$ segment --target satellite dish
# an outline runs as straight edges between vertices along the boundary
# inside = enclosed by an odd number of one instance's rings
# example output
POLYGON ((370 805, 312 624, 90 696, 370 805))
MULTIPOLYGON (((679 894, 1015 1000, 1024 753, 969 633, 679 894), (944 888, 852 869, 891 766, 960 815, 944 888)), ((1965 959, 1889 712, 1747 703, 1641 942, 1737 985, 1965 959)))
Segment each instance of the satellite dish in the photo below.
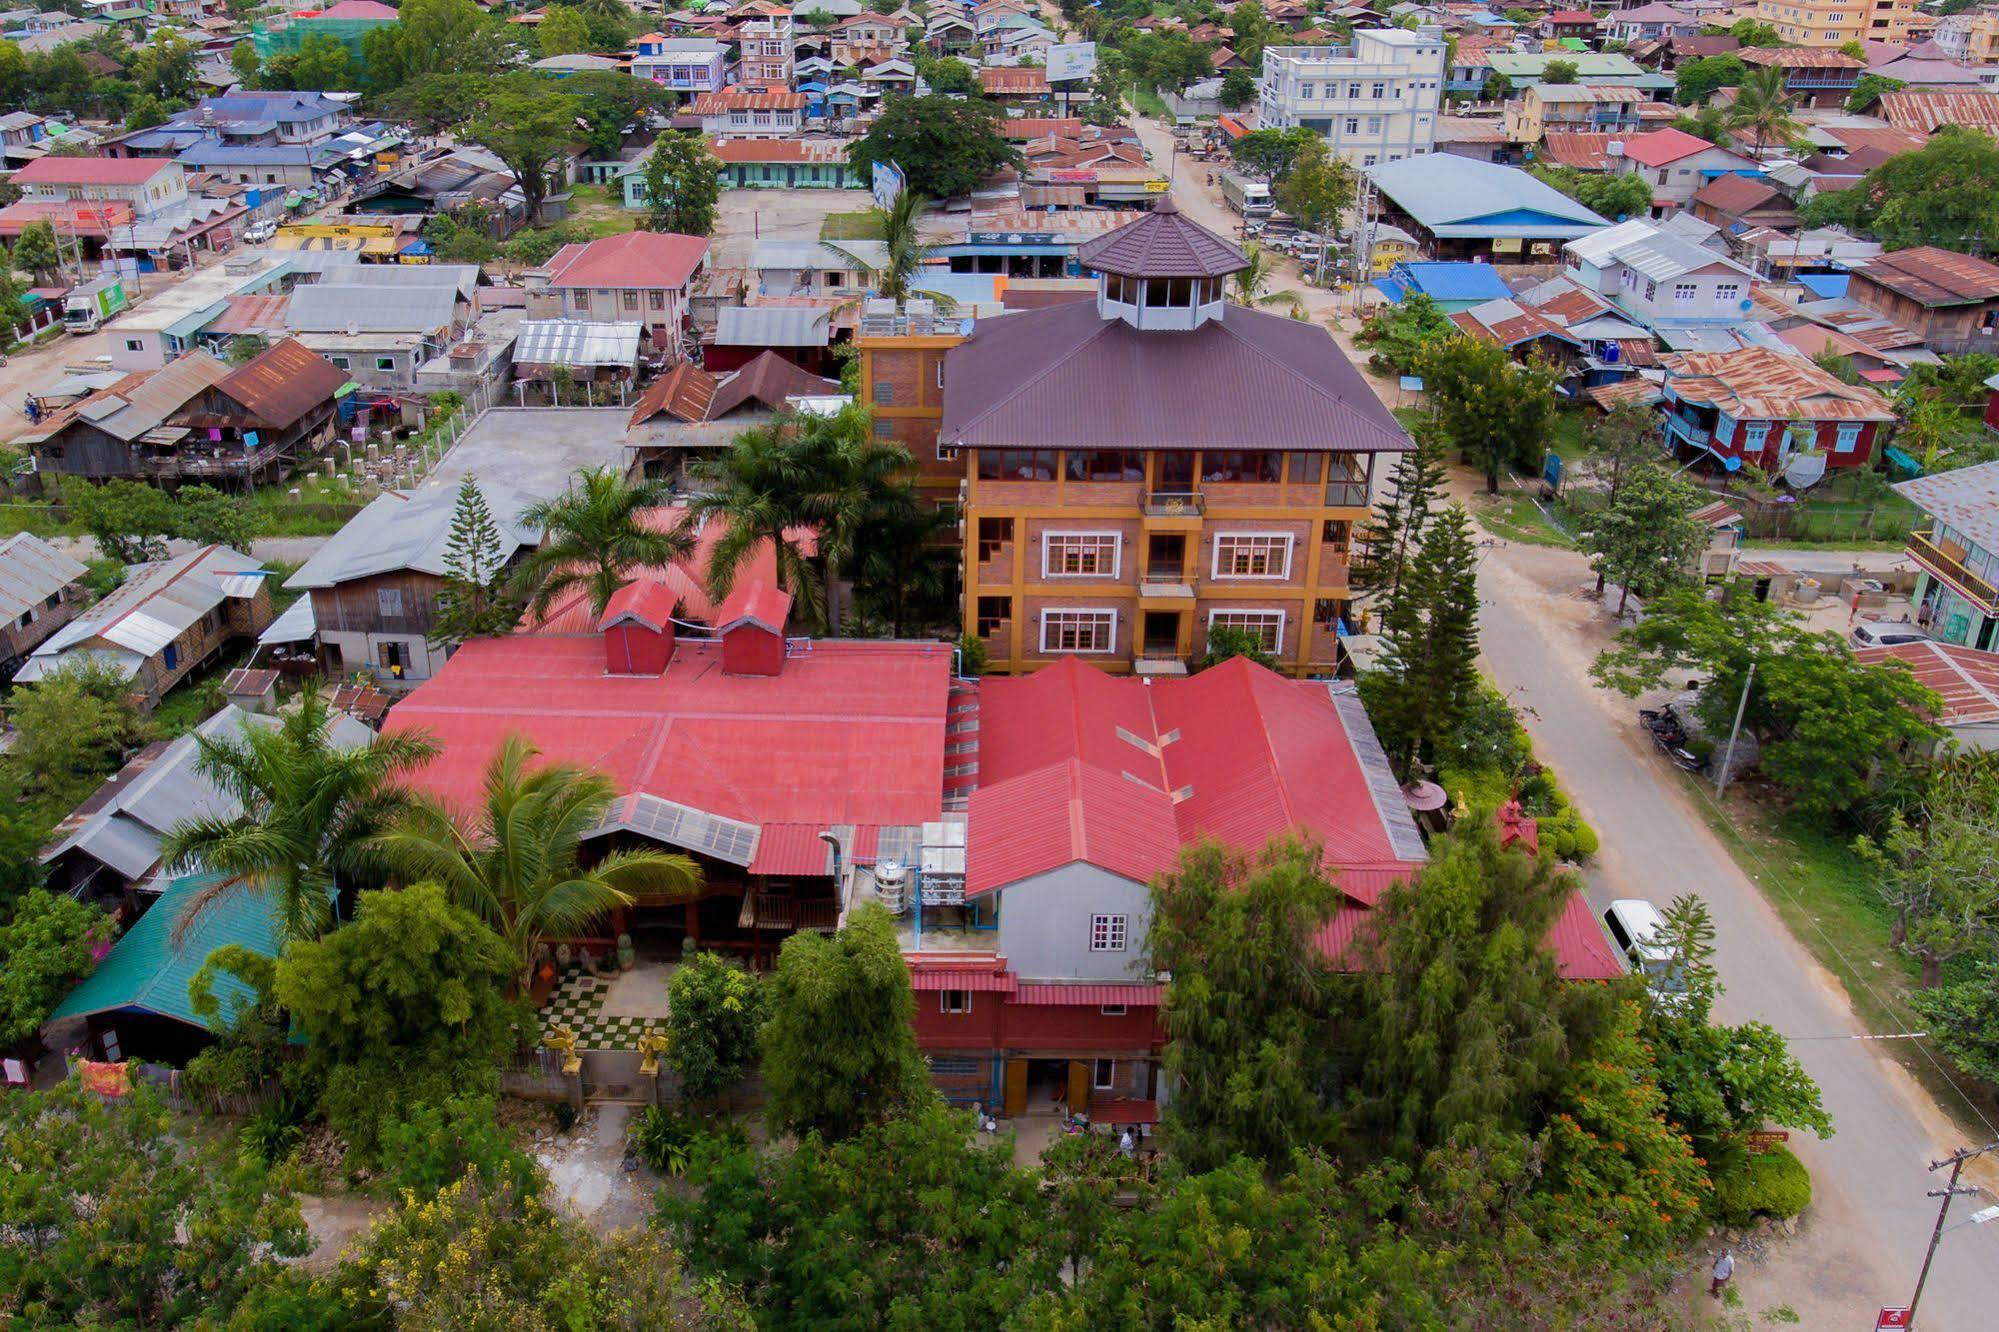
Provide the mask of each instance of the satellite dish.
POLYGON ((1739 302, 1739 308, 1744 311, 1747 312, 1753 309, 1753 300, 1746 298, 1739 302))
POLYGON ((1725 471, 1731 473, 1739 471, 1743 464, 1741 458, 1733 455, 1725 455, 1720 458, 1725 471))

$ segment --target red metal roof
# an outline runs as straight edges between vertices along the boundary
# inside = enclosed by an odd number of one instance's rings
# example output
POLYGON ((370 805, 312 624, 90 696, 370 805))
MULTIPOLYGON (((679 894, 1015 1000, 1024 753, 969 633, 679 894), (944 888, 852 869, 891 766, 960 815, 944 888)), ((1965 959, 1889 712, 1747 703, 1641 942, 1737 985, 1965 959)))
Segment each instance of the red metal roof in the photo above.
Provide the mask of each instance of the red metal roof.
POLYGON ((12 175, 11 182, 17 185, 45 184, 62 185, 141 185, 175 164, 171 159, 150 158, 77 157, 50 155, 32 161, 12 175))
POLYGON ((1019 986, 1012 1001, 1016 1004, 1035 1006, 1096 1006, 1123 1005, 1129 1007, 1156 1007, 1161 1001, 1165 987, 1155 984, 1058 984, 1030 982, 1019 986))
POLYGON ((782 635, 792 602, 790 594, 775 586, 774 582, 739 579, 733 590, 715 613, 715 628, 724 630, 743 623, 753 624, 782 635))
POLYGON ((941 815, 946 712, 952 659, 949 644, 826 640, 788 658, 777 676, 724 675, 719 643, 684 641, 661 676, 608 676, 600 636, 517 636, 469 641, 432 677, 393 708, 387 730, 429 729, 443 752, 414 776, 414 783, 453 806, 471 807, 482 798, 484 767, 507 734, 521 732, 551 760, 604 771, 621 792, 651 794, 731 819, 759 824, 910 825, 941 815))
POLYGON ((550 284, 554 288, 675 289, 684 287, 710 247, 707 238, 671 233, 637 231, 561 247, 549 262, 550 284))
POLYGON ((1656 168, 1708 150, 1715 146, 1703 139, 1675 128, 1665 128, 1625 138, 1625 154, 1632 159, 1656 168))
POLYGON ((830 831, 824 823, 809 822, 805 823, 765 823, 759 836, 749 871, 756 874, 825 876, 831 873, 831 847, 820 836, 821 831, 830 831))
POLYGON ((738 85, 699 94, 693 103, 693 112, 703 116, 715 116, 738 110, 803 110, 809 102, 807 95, 781 87, 767 87, 751 85, 738 85))
POLYGON ((1009 993, 1016 990, 1017 978, 1011 972, 947 967, 921 967, 911 964, 911 988, 920 992, 955 990, 995 993, 1009 993))
POLYGON ((629 620, 656 631, 663 630, 671 620, 678 599, 676 593, 662 581, 648 577, 641 577, 624 585, 612 594, 597 625, 600 631, 629 620))
POLYGON ((1944 703, 1937 721, 1948 726, 1979 724, 1999 721, 1999 653, 1980 651, 1967 647, 1928 640, 1887 646, 1858 649, 1853 655, 1861 662, 1878 665, 1894 662, 1910 668, 1919 682, 1940 695, 1944 703))
POLYGON ((1183 679, 1111 678, 1071 656, 1027 677, 987 679, 981 686, 980 785, 969 803, 967 891, 977 895, 1079 860, 1141 882, 1174 864, 1181 846, 1206 835, 1237 847, 1260 848, 1274 837, 1300 831, 1321 840, 1326 866, 1362 901, 1420 861, 1420 844, 1399 853, 1327 684, 1288 680, 1241 658, 1183 679))
POLYGON ((1089 1106, 1089 1114, 1092 1122, 1113 1126, 1136 1124, 1157 1124, 1160 1118, 1157 1101, 1127 1098, 1112 1098, 1103 1100, 1092 1099, 1089 1106))
MULTIPOLYGON (((713 548, 728 529, 727 519, 711 518, 698 526, 694 550, 686 560, 661 568, 652 566, 634 573, 663 583, 677 596, 680 618, 716 624, 715 608, 706 583, 706 571, 713 548)), ((557 598, 543 617, 525 614, 516 634, 588 634, 596 632, 597 620, 587 587, 580 586, 557 598)), ((768 542, 760 542, 737 574, 744 581, 774 582, 777 563, 768 542)), ((689 520, 686 508, 669 506, 642 512, 641 521, 656 530, 670 530, 689 520)), ((816 534, 805 530, 792 530, 786 536, 809 554, 816 552, 816 534)))

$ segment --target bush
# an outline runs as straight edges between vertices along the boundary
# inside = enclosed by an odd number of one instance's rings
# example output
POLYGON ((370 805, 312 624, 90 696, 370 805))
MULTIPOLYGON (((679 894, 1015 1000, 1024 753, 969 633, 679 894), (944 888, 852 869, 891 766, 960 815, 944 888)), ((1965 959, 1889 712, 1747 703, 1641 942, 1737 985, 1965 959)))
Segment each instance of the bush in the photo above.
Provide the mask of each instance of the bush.
POLYGON ((1799 1215, 1811 1202, 1812 1188, 1809 1172, 1789 1149, 1777 1145, 1764 1153, 1746 1155, 1741 1167, 1715 1180, 1712 1206, 1718 1219, 1729 1225, 1741 1226, 1762 1215, 1784 1220, 1799 1215))
POLYGON ((654 1172, 665 1176, 678 1177, 685 1173, 697 1141, 711 1137, 747 1149, 748 1141, 740 1126, 730 1125, 719 1129, 704 1119, 652 1105, 633 1123, 629 1135, 631 1148, 654 1172))
POLYGON ((539 1175, 534 1162, 515 1146, 512 1136, 498 1121, 496 1096, 471 1092, 436 1103, 414 1106, 405 1118, 385 1125, 381 1132, 382 1150, 391 1185, 427 1199, 474 1169, 487 1181, 500 1180, 526 1195, 538 1189, 539 1175))
POLYGON ((277 1101, 258 1110, 247 1119, 239 1130, 239 1141, 243 1149, 267 1165, 275 1165, 287 1157, 303 1136, 303 1116, 300 1106, 290 1097, 280 1097, 277 1101))

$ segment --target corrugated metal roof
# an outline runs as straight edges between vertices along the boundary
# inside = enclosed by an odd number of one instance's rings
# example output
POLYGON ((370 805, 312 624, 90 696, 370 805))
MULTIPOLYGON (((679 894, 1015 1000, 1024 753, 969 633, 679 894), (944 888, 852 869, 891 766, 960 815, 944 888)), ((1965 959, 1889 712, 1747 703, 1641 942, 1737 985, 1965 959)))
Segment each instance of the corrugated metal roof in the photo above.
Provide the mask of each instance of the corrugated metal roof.
POLYGON ((1029 982, 1019 985, 1010 1002, 1028 1006, 1090 1006, 1123 1005, 1129 1007, 1157 1007, 1161 1001, 1165 987, 1155 984, 1062 984, 1029 982))
POLYGON ((1895 483, 1892 488, 1927 514, 1962 533, 1987 552, 1999 552, 1999 460, 1895 483))
POLYGON ((1753 271, 1723 255, 1663 229, 1649 220, 1634 218, 1602 231, 1570 241, 1563 249, 1595 267, 1604 267, 1613 262, 1621 263, 1655 281, 1665 281, 1716 265, 1753 278, 1753 271))
POLYGON ((413 285, 396 287, 322 282, 294 289, 286 313, 286 326, 295 332, 329 334, 353 332, 432 334, 453 324, 460 295, 456 285, 413 285))
POLYGON ((1872 666, 1898 662, 1912 671, 1919 682, 1942 697, 1943 706, 1937 720, 1945 726, 1985 725, 1999 720, 1999 654, 1931 640, 1854 650, 1855 659, 1872 666))
POLYGON ((824 308, 761 305, 757 306, 724 306, 719 309, 715 344, 721 346, 789 347, 823 347, 829 344, 831 311, 824 308))
POLYGON ((630 367, 636 363, 643 326, 638 323, 613 323, 560 319, 524 321, 520 326, 512 357, 516 365, 531 366, 630 367))
POLYGON ((1857 266, 1861 279, 1881 285, 1926 307, 1977 303, 1999 298, 1999 266, 1977 257, 1930 246, 1923 246, 1878 255, 1857 266))
POLYGON ((247 408, 254 420, 277 429, 288 427, 309 411, 332 399, 335 393, 347 380, 347 373, 288 337, 230 373, 215 386, 219 391, 247 408))
MULTIPOLYGON (((426 486, 412 492, 388 492, 378 497, 339 530, 288 579, 285 586, 292 589, 324 588, 389 572, 405 570, 441 576, 447 572, 446 555, 458 492, 456 486, 426 486)), ((499 531, 504 557, 510 559, 519 549, 540 544, 540 530, 523 523, 521 515, 536 499, 501 484, 481 481, 476 483, 499 531)))
MULTIPOLYGON (((188 985, 214 949, 235 944, 267 959, 278 955, 280 939, 274 896, 239 885, 226 888, 180 929, 190 905, 215 881, 207 875, 177 879, 54 1011, 53 1018, 76 1017, 127 1009, 141 1010, 206 1030, 206 1023, 193 1010, 188 985)), ((226 1013, 256 1000, 252 987, 226 971, 214 976, 212 991, 226 1013)))
POLYGON ((88 571, 82 564, 39 537, 24 532, 0 541, 0 620, 14 621, 31 609, 38 608, 68 585, 82 578, 88 571))
POLYGON ((826 825, 815 823, 765 823, 757 839, 755 854, 748 867, 753 874, 825 876, 832 874, 832 848, 819 835, 830 830, 826 825))
POLYGON ((1895 419, 1887 400, 1869 389, 1847 385, 1808 359, 1756 346, 1725 352, 1688 352, 1663 358, 1671 373, 1668 383, 1674 392, 1688 401, 1717 408, 1742 421, 1887 421, 1895 419))
POLYGON ((258 644, 262 646, 308 641, 316 635, 316 622, 310 596, 300 596, 259 635, 258 644))
POLYGON ((1380 191, 1432 233, 1441 237, 1526 237, 1560 239, 1581 236, 1608 225, 1606 220, 1524 171, 1453 154, 1427 154, 1366 168, 1380 191))
POLYGON ((229 597, 254 595, 257 583, 232 584, 249 590, 235 592, 225 591, 224 580, 263 568, 262 562, 223 546, 205 546, 162 561, 128 567, 126 582, 42 643, 16 678, 29 682, 58 667, 65 653, 96 638, 143 658, 152 656, 229 597))
POLYGON ((878 268, 887 263, 887 245, 884 241, 867 239, 841 241, 838 248, 822 241, 774 238, 762 238, 753 243, 749 266, 758 269, 852 271, 862 266, 878 268))
POLYGON ((128 442, 160 427, 201 393, 227 377, 233 368, 213 355, 198 350, 179 357, 157 370, 136 372, 49 417, 20 436, 23 441, 38 442, 54 437, 79 418, 113 437, 128 442))
POLYGON ((987 969, 943 968, 911 966, 911 984, 913 989, 920 992, 956 990, 997 993, 1015 992, 1018 980, 1012 973, 987 969))

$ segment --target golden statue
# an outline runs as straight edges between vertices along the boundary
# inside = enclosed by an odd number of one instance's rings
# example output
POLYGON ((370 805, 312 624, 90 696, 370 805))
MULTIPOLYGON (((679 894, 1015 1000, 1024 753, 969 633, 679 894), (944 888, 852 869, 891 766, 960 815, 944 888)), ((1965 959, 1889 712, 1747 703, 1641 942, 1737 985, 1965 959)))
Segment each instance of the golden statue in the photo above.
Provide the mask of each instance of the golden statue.
POLYGON ((578 1038, 573 1028, 567 1024, 556 1024, 544 1038, 544 1046, 563 1055, 562 1074, 573 1076, 580 1073, 582 1065, 578 1048, 578 1038))
POLYGON ((649 1027, 637 1040, 637 1049, 643 1058, 638 1071, 644 1076, 657 1077, 660 1071, 660 1059, 669 1049, 669 1037, 649 1027))

